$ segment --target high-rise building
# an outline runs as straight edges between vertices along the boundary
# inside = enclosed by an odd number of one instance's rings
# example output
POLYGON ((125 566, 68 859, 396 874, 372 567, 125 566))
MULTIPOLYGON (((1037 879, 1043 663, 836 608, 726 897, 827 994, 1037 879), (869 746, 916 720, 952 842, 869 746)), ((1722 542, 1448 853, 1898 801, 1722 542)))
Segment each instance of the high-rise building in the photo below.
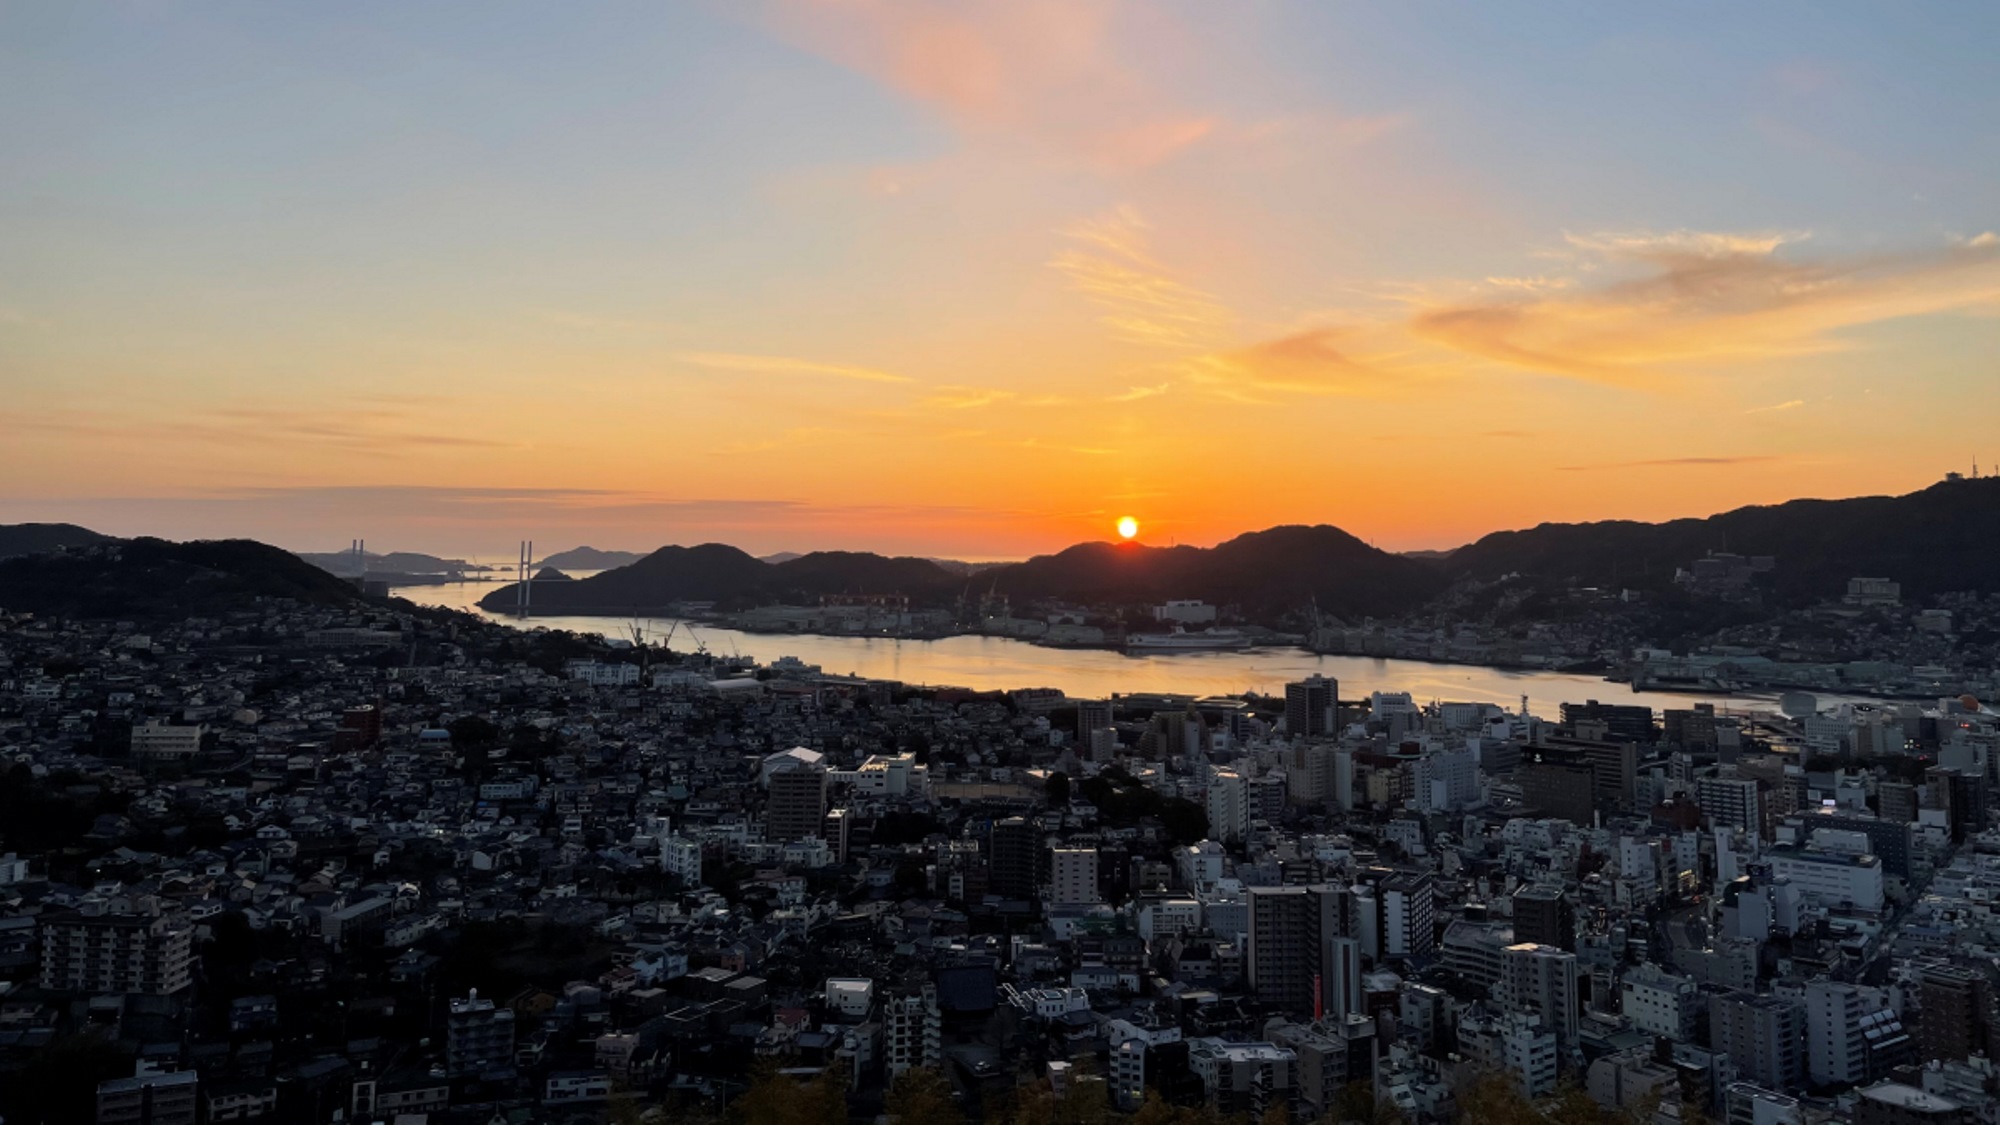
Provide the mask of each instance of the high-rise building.
POLYGON ((1575 948, 1574 911, 1563 888, 1559 886, 1528 884, 1518 889, 1512 897, 1516 942, 1546 945, 1573 952, 1575 948))
POLYGON ((180 992, 191 984, 192 930, 180 913, 161 911, 156 902, 146 901, 134 904, 87 903, 81 910, 59 912, 44 916, 41 927, 41 984, 46 989, 94 993, 166 996, 180 992))
POLYGON ((1286 733, 1296 738, 1318 736, 1337 732, 1338 680, 1315 674, 1304 680, 1286 684, 1286 733))
POLYGON ((885 1005, 884 1058, 888 1075, 892 1081, 910 1069, 934 1066, 942 1064, 942 1015, 935 986, 929 980, 890 997, 885 1005))
POLYGON ((1079 904, 1096 903, 1102 901, 1099 886, 1099 857, 1097 849, 1064 847, 1050 849, 1050 875, 1047 898, 1051 903, 1079 904))
POLYGON ((1087 699, 1077 701, 1077 724, 1076 733, 1079 741, 1087 742, 1093 732, 1114 726, 1113 706, 1109 700, 1087 699))
POLYGON ((1920 1013, 1918 1030, 1919 1064, 1935 1060, 1960 1061, 1986 1049, 1991 995, 1988 978, 1978 971, 1947 964, 1925 967, 1919 978, 1918 999, 1920 1013))
POLYGON ((1762 815, 1757 782, 1754 778, 1725 777, 1708 777, 1697 780, 1695 788, 1696 802, 1712 826, 1724 826, 1742 829, 1754 835, 1762 835, 1762 815))
POLYGON ((1805 1081, 1803 1008, 1794 1001, 1778 996, 1733 992, 1710 997, 1710 1047, 1732 1060, 1741 1076, 1766 1088, 1778 1090, 1799 1089, 1805 1081))
POLYGON ((1386 957, 1414 957, 1428 955, 1436 945, 1435 883, 1429 874, 1399 874, 1379 882, 1376 896, 1380 913, 1381 952, 1386 957))
POLYGON ((1560 705, 1560 722, 1565 732, 1574 737, 1588 737, 1590 729, 1583 724, 1593 724, 1611 739, 1650 745, 1658 739, 1658 733, 1652 708, 1640 705, 1608 704, 1590 700, 1582 703, 1565 702, 1560 705))
POLYGON ((1807 1063, 1808 1075, 1815 1085, 1850 1084, 1865 1080, 1867 1076, 1867 1045, 1863 1027, 1864 1007, 1861 990, 1851 983, 1816 978, 1805 985, 1804 994, 1806 1013, 1807 1063))
POLYGON ((1883 781, 1878 786, 1879 812, 1882 820, 1905 824, 1916 821, 1919 807, 1916 785, 1905 782, 1883 781))
POLYGON ((1037 894, 1041 866, 1042 836, 1034 824, 1020 817, 1013 817, 996 822, 991 828, 989 888, 993 893, 1007 899, 1033 899, 1037 894))
POLYGON ((1234 769, 1218 769, 1211 775, 1205 796, 1209 835, 1217 840, 1240 840, 1247 836, 1251 817, 1249 785, 1245 777, 1234 769))
POLYGON ((1323 884, 1300 886, 1254 887, 1247 891, 1249 923, 1245 968, 1249 987, 1259 1002, 1295 1014, 1319 1015, 1330 1010, 1359 1010, 1359 951, 1346 932, 1347 888, 1323 884))
POLYGON ((1575 1043, 1580 1012, 1576 955, 1548 945, 1521 943, 1506 948, 1503 954, 1499 993, 1507 1007, 1534 1015, 1565 1044, 1575 1043))
POLYGON ((1527 806, 1543 815, 1588 827, 1596 821, 1596 773, 1586 757, 1573 749, 1537 745, 1524 748, 1515 776, 1527 806))
POLYGON ((765 820, 765 840, 774 843, 786 843, 808 837, 819 837, 823 831, 827 807, 828 774, 824 768, 802 765, 777 770, 769 776, 765 820))
POLYGON ((448 1074, 453 1077, 472 1075, 487 1069, 511 1065, 513 1060, 515 1025, 515 1014, 512 1009, 497 1007, 493 1001, 479 997, 475 989, 464 998, 453 998, 450 1002, 447 1020, 446 1057, 448 1074))

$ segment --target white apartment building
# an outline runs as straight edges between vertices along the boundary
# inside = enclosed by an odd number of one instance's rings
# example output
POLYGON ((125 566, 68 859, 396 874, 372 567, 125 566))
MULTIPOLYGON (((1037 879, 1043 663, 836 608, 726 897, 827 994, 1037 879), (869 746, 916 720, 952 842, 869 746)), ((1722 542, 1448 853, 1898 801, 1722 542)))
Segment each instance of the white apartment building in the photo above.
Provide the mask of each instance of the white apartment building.
POLYGON ((1052 848, 1050 852, 1050 872, 1047 896, 1049 902, 1071 904, 1092 904, 1102 901, 1098 881, 1099 856, 1096 848, 1052 848))
POLYGON ((164 761, 188 760, 199 752, 206 727, 201 725, 179 726, 156 720, 134 725, 131 732, 130 749, 133 757, 141 760, 164 761))

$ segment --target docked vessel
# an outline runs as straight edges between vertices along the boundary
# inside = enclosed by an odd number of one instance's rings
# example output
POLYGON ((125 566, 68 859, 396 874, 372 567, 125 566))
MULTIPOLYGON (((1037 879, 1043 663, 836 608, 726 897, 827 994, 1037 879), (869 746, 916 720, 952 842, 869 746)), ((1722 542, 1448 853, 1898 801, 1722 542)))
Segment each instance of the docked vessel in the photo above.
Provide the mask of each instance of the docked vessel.
POLYGON ((1236 650, 1251 647, 1253 641, 1241 631, 1231 628, 1214 628, 1193 632, 1177 627, 1171 632, 1163 634, 1134 634, 1128 636, 1125 646, 1126 653, 1159 653, 1236 650))

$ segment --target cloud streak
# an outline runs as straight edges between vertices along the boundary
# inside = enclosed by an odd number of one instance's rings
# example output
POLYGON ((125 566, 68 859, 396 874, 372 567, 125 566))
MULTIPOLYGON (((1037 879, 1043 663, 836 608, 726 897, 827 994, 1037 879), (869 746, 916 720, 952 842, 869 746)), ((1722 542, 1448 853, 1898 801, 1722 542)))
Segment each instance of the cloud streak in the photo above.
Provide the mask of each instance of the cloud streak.
POLYGON ((914 378, 864 367, 831 364, 779 356, 703 352, 677 354, 676 359, 685 364, 710 370, 786 376, 824 377, 867 382, 898 384, 915 383, 914 378))
POLYGON ((1738 456, 1699 456, 1576 465, 1557 466, 1557 471, 1574 472, 1635 468, 1690 468, 1715 467, 1774 462, 1785 460, 1781 455, 1742 455, 1738 456))
POLYGON ((1505 365, 1617 385, 1652 386, 1673 375, 1716 365, 1826 353, 1850 346, 1838 334, 1847 329, 1904 317, 1966 311, 2000 302, 2000 245, 1964 243, 1934 250, 1858 257, 1793 260, 1778 253, 1797 234, 1738 235, 1683 231, 1666 234, 1570 235, 1569 244, 1604 263, 1637 273, 1586 291, 1434 304, 1416 311, 1407 327, 1416 338, 1505 365))

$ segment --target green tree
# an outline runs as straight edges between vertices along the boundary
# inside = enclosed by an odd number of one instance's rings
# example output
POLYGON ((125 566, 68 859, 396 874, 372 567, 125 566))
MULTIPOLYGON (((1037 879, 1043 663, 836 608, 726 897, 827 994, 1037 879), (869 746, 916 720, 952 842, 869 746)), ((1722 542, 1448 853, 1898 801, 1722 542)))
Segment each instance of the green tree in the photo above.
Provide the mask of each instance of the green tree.
POLYGON ((909 1069, 896 1079, 886 1099, 885 1108, 894 1125, 962 1125, 965 1117, 955 1102, 949 1081, 941 1071, 930 1067, 909 1069))

